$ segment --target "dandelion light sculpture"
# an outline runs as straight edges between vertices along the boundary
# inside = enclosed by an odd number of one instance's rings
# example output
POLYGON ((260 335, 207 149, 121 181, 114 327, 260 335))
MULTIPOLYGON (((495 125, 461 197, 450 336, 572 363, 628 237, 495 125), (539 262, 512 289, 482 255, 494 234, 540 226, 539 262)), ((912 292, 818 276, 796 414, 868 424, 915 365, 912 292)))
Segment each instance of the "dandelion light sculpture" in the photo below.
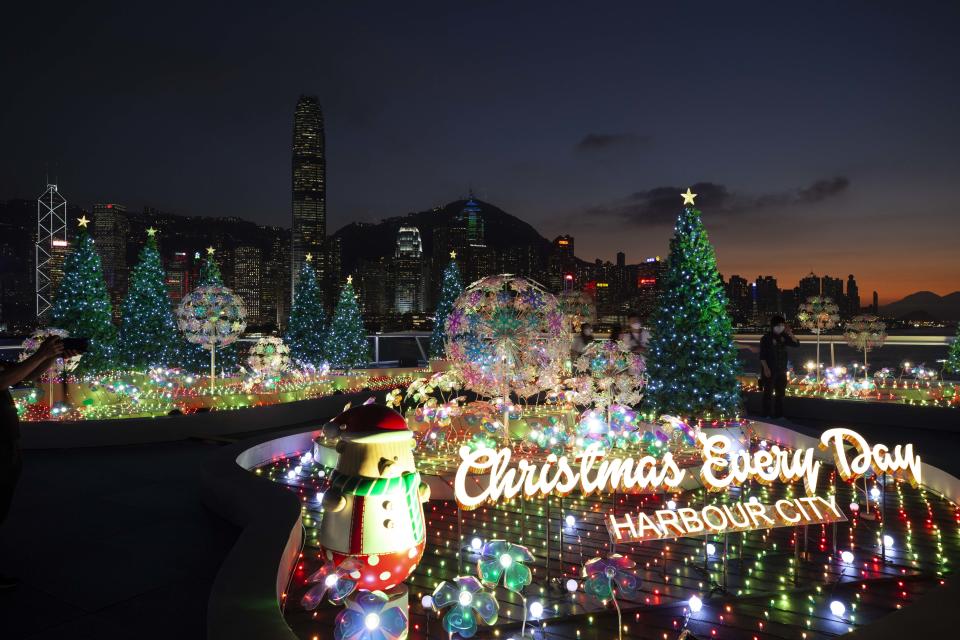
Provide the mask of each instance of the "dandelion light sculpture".
MULTIPOLYGON (((556 298, 533 281, 505 274, 484 278, 470 285, 457 299, 447 319, 447 354, 453 366, 458 370, 466 388, 489 398, 502 398, 504 407, 510 405, 511 392, 525 398, 558 385, 566 352, 567 331, 556 298)), ((508 426, 509 412, 504 410, 504 428, 508 426)))
POLYGON ((799 307, 797 318, 801 325, 815 334, 817 338, 816 345, 816 380, 819 385, 821 375, 820 350, 821 334, 835 327, 839 319, 839 307, 830 297, 818 296, 811 296, 799 307))
POLYGON ((231 344, 242 334, 246 327, 246 310, 242 299, 229 288, 217 285, 199 287, 184 297, 176 313, 178 326, 189 342, 200 345, 211 352, 210 389, 212 393, 215 386, 215 360, 216 348, 231 344))
POLYGON ((844 334, 848 345, 864 353, 864 378, 868 379, 868 364, 867 355, 869 351, 883 345, 887 336, 886 331, 886 324, 874 315, 867 314, 856 316, 846 324, 844 334))

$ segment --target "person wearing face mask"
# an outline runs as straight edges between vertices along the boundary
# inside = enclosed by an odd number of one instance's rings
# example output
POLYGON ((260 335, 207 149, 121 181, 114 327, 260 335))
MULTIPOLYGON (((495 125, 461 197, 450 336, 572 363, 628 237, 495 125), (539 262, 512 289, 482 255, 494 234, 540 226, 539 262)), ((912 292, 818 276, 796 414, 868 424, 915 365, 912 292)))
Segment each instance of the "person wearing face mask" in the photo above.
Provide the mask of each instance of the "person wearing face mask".
POLYGON ((787 380, 788 347, 798 347, 799 343, 793 335, 783 316, 775 315, 770 320, 770 329, 760 340, 760 355, 761 373, 760 384, 763 393, 762 406, 762 417, 783 418, 783 401, 787 380))
POLYGON ((629 350, 636 354, 643 355, 646 351, 650 336, 649 332, 642 325, 639 315, 635 313, 631 313, 628 317, 628 331, 622 337, 622 339, 629 350))
POLYGON ((574 338, 571 347, 570 355, 572 367, 576 371, 576 363, 579 358, 584 352, 589 344, 593 341, 593 327, 588 323, 584 322, 581 326, 580 330, 574 338))

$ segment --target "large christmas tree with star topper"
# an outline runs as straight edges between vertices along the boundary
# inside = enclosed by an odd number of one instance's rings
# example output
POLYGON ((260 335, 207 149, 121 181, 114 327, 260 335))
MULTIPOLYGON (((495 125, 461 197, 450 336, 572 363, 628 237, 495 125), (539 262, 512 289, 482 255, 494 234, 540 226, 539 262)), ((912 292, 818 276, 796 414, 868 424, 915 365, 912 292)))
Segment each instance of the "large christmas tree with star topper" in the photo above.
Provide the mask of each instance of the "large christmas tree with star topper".
MULTIPOLYGON (((210 361, 210 350, 204 348, 198 344, 189 342, 183 337, 181 347, 180 367, 195 374, 209 373, 210 361)), ((215 251, 214 247, 207 247, 206 255, 201 265, 197 286, 223 286, 223 281, 220 269, 215 257, 215 251)), ((240 357, 236 342, 225 346, 218 346, 216 353, 216 367, 225 373, 235 372, 239 366, 240 357)))
POLYGON ((661 293, 652 319, 651 336, 646 357, 646 367, 649 378, 645 392, 645 406, 657 415, 667 414, 694 420, 722 420, 736 418, 740 412, 740 399, 737 354, 732 337, 732 326, 727 311, 727 299, 716 265, 715 254, 694 201, 695 195, 688 189, 683 195, 684 207, 677 219, 665 272, 661 279, 661 293))
POLYGON ((88 219, 84 216, 78 219, 79 233, 75 245, 66 258, 63 267, 63 277, 56 292, 52 312, 52 326, 65 330, 73 337, 87 338, 89 342, 88 349, 80 360, 74 372, 79 375, 103 373, 117 368, 116 349, 117 330, 112 323, 112 307, 103 274, 101 260, 95 249, 94 241, 87 231, 88 219))
POLYGON ((177 364, 181 357, 180 338, 173 316, 172 302, 169 296, 156 239, 156 229, 149 228, 147 241, 140 253, 138 264, 132 270, 128 291, 123 303, 120 336, 120 350, 127 366, 135 370, 145 370, 158 366, 168 367, 177 364))
POLYGON ((297 283, 284 341, 289 345, 291 358, 301 366, 320 367, 324 360, 324 348, 325 314, 323 306, 323 296, 316 279, 316 273, 313 267, 311 254, 307 254, 297 283))
POLYGON ((346 283, 342 289, 326 336, 324 352, 326 358, 332 368, 350 369, 364 366, 370 361, 370 349, 356 297, 352 284, 352 277, 348 277, 346 283))
POLYGON ((451 251, 450 262, 443 272, 439 299, 434 316, 434 324, 430 344, 430 357, 435 358, 444 358, 447 337, 446 328, 446 320, 452 310, 454 302, 463 291, 463 285, 456 260, 456 253, 451 251))

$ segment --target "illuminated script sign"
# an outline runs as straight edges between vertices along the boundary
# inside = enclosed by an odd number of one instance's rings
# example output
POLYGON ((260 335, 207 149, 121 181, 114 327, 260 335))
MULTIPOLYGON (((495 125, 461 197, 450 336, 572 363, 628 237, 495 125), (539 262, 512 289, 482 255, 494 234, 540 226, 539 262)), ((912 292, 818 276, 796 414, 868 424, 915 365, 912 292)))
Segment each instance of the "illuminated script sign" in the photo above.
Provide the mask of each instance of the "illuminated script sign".
MULTIPOLYGON (((657 491, 678 489, 688 471, 678 465, 669 451, 660 457, 605 458, 598 446, 592 445, 582 452, 579 461, 572 462, 565 456, 548 455, 541 464, 522 459, 512 466, 513 450, 484 448, 471 451, 467 446, 459 450, 462 460, 455 477, 454 492, 460 507, 473 510, 483 504, 523 495, 530 498, 551 495, 566 495, 578 489, 583 495, 617 491, 657 491)), ((709 491, 719 491, 751 481, 767 484, 775 482, 792 483, 802 479, 808 497, 815 493, 821 467, 815 448, 785 449, 775 445, 753 451, 741 447, 727 434, 700 432, 696 440, 703 460, 698 477, 709 491)), ((881 444, 871 445, 860 435, 850 429, 834 428, 821 434, 819 449, 832 452, 839 475, 846 480, 862 476, 872 469, 877 474, 886 473, 905 478, 913 485, 921 483, 921 460, 913 451, 913 444, 890 447, 881 444)))
POLYGON ((720 505, 708 505, 701 508, 686 508, 664 509, 649 512, 639 511, 634 514, 627 513, 620 517, 610 514, 605 522, 613 542, 634 542, 692 536, 708 533, 729 533, 771 528, 817 524, 846 521, 845 515, 837 508, 834 494, 824 498, 818 496, 780 499, 770 506, 756 502, 738 502, 720 505))

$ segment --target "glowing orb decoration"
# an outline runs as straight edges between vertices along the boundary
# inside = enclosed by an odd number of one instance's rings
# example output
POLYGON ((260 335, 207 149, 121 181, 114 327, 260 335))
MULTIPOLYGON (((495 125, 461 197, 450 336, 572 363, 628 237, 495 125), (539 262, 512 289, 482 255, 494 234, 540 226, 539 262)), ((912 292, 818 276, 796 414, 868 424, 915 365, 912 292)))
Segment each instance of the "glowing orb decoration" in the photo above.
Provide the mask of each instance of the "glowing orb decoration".
POLYGON ((644 360, 639 356, 631 352, 624 342, 619 341, 594 341, 589 344, 575 364, 576 369, 585 380, 575 385, 579 392, 581 401, 600 409, 616 404, 630 406, 638 404, 642 397, 640 391, 644 383, 644 360))
MULTIPOLYGON (((56 328, 37 329, 24 340, 21 346, 22 349, 18 360, 22 361, 35 354, 39 347, 47 338, 55 336, 60 337, 61 339, 69 337, 69 333, 65 330, 56 328)), ((61 358, 56 359, 52 367, 53 371, 58 375, 74 370, 80 361, 81 355, 77 355, 67 359, 61 358)), ((47 372, 41 379, 45 381, 49 381, 47 372)))
POLYGON ((481 395, 489 397, 504 396, 512 392, 524 398, 557 386, 567 350, 567 332, 556 298, 533 281, 509 275, 498 275, 484 278, 472 284, 457 298, 447 319, 447 356, 462 377, 466 387, 481 395))
POLYGON ((178 326, 189 342, 200 345, 209 350, 231 344, 242 334, 246 327, 246 310, 242 299, 230 289, 222 286, 213 285, 199 287, 185 296, 176 312, 178 326))
POLYGON ((688 603, 689 610, 693 613, 697 613, 702 610, 703 604, 702 599, 695 595, 689 598, 688 603))
POLYGON ((277 337, 265 337, 259 339, 250 350, 247 360, 248 365, 253 372, 264 377, 270 377, 279 376, 290 368, 290 347, 284 343, 282 339, 277 337))

